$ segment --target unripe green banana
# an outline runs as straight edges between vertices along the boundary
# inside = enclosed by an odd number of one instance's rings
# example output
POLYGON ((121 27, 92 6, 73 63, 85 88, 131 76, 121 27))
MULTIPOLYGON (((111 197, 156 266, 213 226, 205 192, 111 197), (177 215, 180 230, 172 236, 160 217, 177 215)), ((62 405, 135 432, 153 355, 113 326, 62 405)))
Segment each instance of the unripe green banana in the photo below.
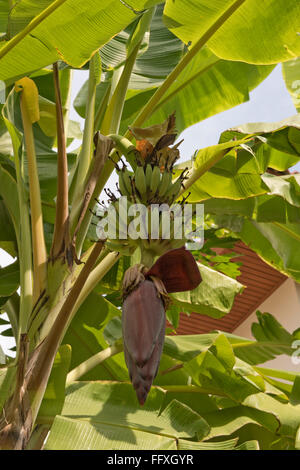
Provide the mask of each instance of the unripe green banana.
POLYGON ((143 167, 139 166, 138 166, 135 171, 134 182, 135 180, 135 186, 141 201, 144 202, 147 200, 147 192, 146 179, 143 167))
POLYGON ((150 189, 153 194, 156 193, 160 183, 161 174, 160 172, 160 168, 157 166, 155 166, 152 172, 152 177, 151 182, 150 189))
POLYGON ((121 210, 119 205, 120 201, 119 199, 114 205, 116 212, 116 238, 106 240, 108 248, 114 251, 118 251, 125 255, 131 255, 136 248, 139 240, 132 240, 128 235, 128 225, 130 221, 128 215, 128 211, 131 204, 127 200, 127 210, 121 210))
POLYGON ((119 188, 122 195, 122 196, 131 197, 132 195, 132 191, 130 177, 131 176, 130 172, 126 169, 123 169, 119 171, 119 188))
POLYGON ((171 202, 175 201, 177 198, 181 190, 181 180, 179 177, 172 185, 165 195, 169 200, 171 202))
POLYGON ((151 191, 150 190, 152 177, 152 166, 149 164, 147 164, 145 172, 146 184, 147 190, 151 191))
MULTIPOLYGON (((120 205, 120 200, 118 200, 114 206, 116 210, 116 215, 117 219, 118 229, 117 238, 118 236, 123 234, 124 236, 127 235, 128 225, 130 221, 128 215, 129 208, 131 204, 127 201, 127 209, 126 211, 120 210, 119 203, 120 205)), ((129 238, 125 240, 127 240, 129 243, 130 239, 129 238)), ((124 241, 124 238, 121 238, 121 241, 124 241)))
POLYGON ((172 183, 172 173, 166 170, 165 170, 162 176, 162 178, 159 187, 158 193, 159 197, 163 197, 167 192, 169 188, 172 183))
POLYGON ((133 176, 133 173, 131 172, 126 168, 123 171, 123 178, 125 186, 127 190, 130 195, 132 194, 132 187, 131 180, 133 176))
POLYGON ((128 196, 127 190, 125 185, 124 182, 122 172, 121 170, 119 173, 119 189, 122 196, 128 196))

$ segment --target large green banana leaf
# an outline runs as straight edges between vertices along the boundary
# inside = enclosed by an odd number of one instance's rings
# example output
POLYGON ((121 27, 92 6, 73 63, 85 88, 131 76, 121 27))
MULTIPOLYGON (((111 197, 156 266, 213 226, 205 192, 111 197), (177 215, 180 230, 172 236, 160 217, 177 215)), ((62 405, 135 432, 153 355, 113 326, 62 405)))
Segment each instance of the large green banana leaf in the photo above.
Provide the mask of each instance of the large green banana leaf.
POLYGON ((7 27, 8 16, 9 10, 9 2, 5 0, 1 0, 0 3, 0 38, 2 34, 6 33, 7 27))
MULTIPOLYGON (((99 296, 94 295, 80 308, 79 315, 75 317, 63 342, 70 344, 73 350, 71 368, 74 368, 84 360, 113 344, 122 338, 122 328, 120 314, 109 302, 100 301, 99 296)), ((251 340, 225 333, 233 349, 236 356, 250 364, 260 364, 282 354, 291 355, 293 351, 291 347, 292 342, 296 337, 289 334, 282 328, 270 314, 259 315, 259 324, 255 324, 256 331, 254 333, 258 340, 251 340), (272 335, 264 333, 267 327, 266 325, 271 325, 272 335), (256 332, 259 327, 262 333, 256 332)), ((164 353, 160 365, 159 373, 155 381, 156 385, 169 384, 187 384, 187 373, 182 374, 180 370, 172 372, 171 376, 164 375, 164 371, 181 362, 189 361, 202 352, 210 348, 218 336, 217 332, 208 334, 181 336, 165 336, 164 353)), ((83 380, 100 379, 128 380, 128 375, 122 352, 118 354, 95 367, 83 376, 83 380)))
POLYGON ((0 195, 2 198, 13 224, 17 240, 19 239, 20 216, 19 213, 19 203, 16 197, 17 193, 17 185, 15 180, 7 170, 0 164, 0 195))
MULTIPOLYGON (((235 357, 234 343, 223 334, 216 334, 210 338, 206 335, 198 335, 198 348, 203 336, 202 352, 196 353, 192 336, 180 345, 180 338, 169 339, 177 342, 177 349, 184 348, 192 353, 192 357, 183 365, 193 381, 191 385, 163 385, 159 388, 153 387, 143 408, 137 407, 135 393, 131 384, 112 382, 75 382, 67 388, 66 399, 61 415, 55 416, 45 448, 50 449, 184 449, 221 448, 223 441, 235 438, 237 443, 241 445, 250 439, 242 437, 244 426, 251 425, 258 429, 256 448, 263 444, 266 448, 285 446, 294 449, 297 445, 297 431, 299 426, 300 410, 298 403, 291 404, 295 399, 297 375, 291 374, 289 380, 294 382, 294 386, 286 386, 279 380, 272 381, 261 372, 257 371, 247 363, 235 357), (262 438, 262 433, 268 435, 268 442, 262 438)), ((285 374, 278 371, 278 377, 285 378, 285 374)), ((47 423, 47 417, 43 416, 40 422, 47 423)), ((174 372, 170 372, 165 376, 170 378, 174 372)))
MULTIPOLYGON (((135 90, 138 96, 134 97, 135 106, 139 100, 139 108, 163 81, 178 63, 184 53, 185 45, 167 29, 162 20, 163 4, 159 4, 156 8, 150 27, 148 45, 146 49, 141 49, 141 55, 138 56, 133 68, 129 83, 129 90, 135 90)), ((103 69, 110 71, 121 66, 127 58, 126 40, 131 32, 126 30, 117 35, 100 49, 100 53, 102 61, 103 69)), ((88 82, 86 82, 78 94, 74 102, 74 106, 79 115, 84 117, 88 93, 88 82)), ((104 95, 109 87, 111 82, 112 74, 107 72, 102 78, 102 82, 97 86, 96 108, 98 108, 104 95)), ((133 110, 126 105, 126 119, 137 112, 137 108, 133 110)), ((129 91, 128 100, 132 94, 129 91)))
MULTIPOLYGON (((220 112, 231 108, 248 100, 250 91, 254 88, 272 72, 274 66, 261 66, 251 65, 240 62, 231 62, 220 59, 208 49, 204 47, 194 58, 182 72, 177 79, 170 87, 160 102, 156 106, 150 119, 147 121, 147 125, 164 121, 176 108, 176 122, 178 131, 182 131, 187 127, 220 112)), ((151 90, 138 90, 141 86, 135 81, 129 84, 132 89, 128 92, 123 115, 122 130, 132 121, 138 108, 137 103, 147 103, 151 90)), ((155 60, 152 65, 155 66, 155 60)))
POLYGON ((160 414, 164 396, 163 391, 154 389, 150 392, 146 405, 142 408, 136 408, 136 402, 135 393, 131 385, 126 384, 94 382, 96 383, 74 383, 68 389, 62 416, 55 419, 49 438, 46 445, 46 449, 124 449, 177 449, 176 439, 184 439, 197 438, 202 440, 209 431, 207 424, 198 414, 179 402, 174 401, 160 414), (84 434, 84 438, 79 437, 84 434))
MULTIPOLYGON (((165 79, 177 64, 183 55, 186 49, 184 43, 179 39, 164 25, 162 16, 163 12, 164 4, 162 3, 156 7, 151 23, 149 33, 145 35, 144 41, 146 41, 145 46, 141 45, 140 52, 134 65, 132 74, 130 78, 129 89, 142 89, 157 86, 165 79)), ((127 57, 126 41, 130 34, 130 30, 126 29, 117 35, 100 49, 100 53, 104 69, 109 69, 116 68, 123 64, 127 57)))
MULTIPOLYGON (((298 183, 297 176, 289 177, 282 179, 267 175, 260 177, 270 167, 280 171, 288 169, 291 164, 295 164, 299 159, 300 122, 299 114, 278 123, 252 123, 239 126, 222 134, 219 145, 200 150, 197 154, 193 163, 195 168, 202 163, 203 154, 218 154, 225 142, 230 143, 233 138, 238 139, 237 145, 242 137, 249 140, 244 144, 239 145, 217 163, 207 172, 198 179, 188 191, 191 191, 190 202, 198 202, 210 198, 241 200, 265 194, 278 195, 284 198, 288 203, 298 205, 298 196, 292 196, 296 191, 298 195, 298 183)), ((179 166, 184 167, 185 163, 179 166)))
POLYGON ((245 220, 239 235, 242 240, 252 249, 258 253, 260 257, 277 269, 299 282, 300 280, 300 265, 298 256, 294 255, 299 252, 300 234, 300 225, 288 223, 282 224, 277 222, 265 223, 258 223, 254 221, 249 221, 245 220))
POLYGON ((195 43, 215 21, 231 7, 233 11, 231 16, 215 35, 208 41, 208 47, 218 56, 228 60, 236 60, 259 64, 272 64, 288 60, 300 55, 300 44, 298 35, 300 24, 300 6, 298 0, 267 0, 263 2, 259 0, 240 0, 236 1, 230 0, 217 0, 213 2, 209 0, 200 0, 196 2, 185 0, 178 2, 167 0, 164 12, 166 25, 182 40, 186 43, 195 43))
MULTIPOLYGON (((99 3, 86 1, 64 0, 49 1, 45 0, 37 5, 29 0, 23 0, 13 10, 9 24, 8 36, 10 40, 1 44, 0 51, 0 79, 11 79, 50 64, 60 58, 75 67, 80 67, 90 58, 91 54, 133 21, 142 10, 160 2, 137 0, 129 6, 124 2, 109 0, 99 3)), ((213 52, 222 58, 262 64, 277 63, 291 58, 291 54, 296 55, 299 50, 296 34, 297 30, 298 6, 296 0, 289 0, 289 7, 282 1, 268 0, 268 6, 264 5, 264 15, 260 15, 260 6, 257 0, 253 0, 232 11, 233 15, 221 29, 211 40, 209 44, 213 52), (289 22, 289 29, 282 27, 280 21, 289 22), (247 29, 247 35, 243 32, 248 23, 256 26, 247 29), (275 23, 276 28, 266 26, 275 23), (252 58, 255 50, 255 59, 252 58)), ((165 8, 165 22, 185 42, 194 41, 212 25, 234 2, 230 1, 216 3, 213 8, 206 0, 193 7, 189 2, 176 3, 168 1, 165 8)), ((2 29, 4 29, 7 19, 7 9, 4 9, 2 20, 2 29)), ((235 2, 237 8, 244 1, 235 2)))
MULTIPOLYGON (((236 356, 251 365, 258 365, 273 359, 281 354, 291 355, 293 351, 291 347, 292 342, 286 342, 271 340, 257 341, 251 340, 227 333, 223 333, 230 343, 236 356)), ((207 350, 214 342, 219 333, 208 333, 210 334, 175 336, 167 336, 165 340, 164 353, 171 357, 183 362, 191 360, 203 351, 207 350)))
MULTIPOLYGON (((236 62, 223 61, 206 48, 199 52, 191 62, 180 74, 176 81, 168 90, 161 101, 157 106, 147 124, 156 123, 165 120, 167 116, 176 109, 176 120, 178 132, 193 124, 212 115, 233 107, 249 99, 249 92, 265 79, 273 69, 273 66, 259 66, 236 62), (192 101, 194 106, 189 106, 192 101)), ((152 21, 148 48, 136 61, 130 81, 121 124, 121 131, 125 132, 142 106, 146 103, 157 88, 177 64, 184 53, 183 43, 170 32, 164 25, 161 17, 163 5, 159 5, 152 21)), ((117 67, 126 59, 125 33, 123 32, 114 38, 100 50, 103 62, 106 67, 117 67)), ((80 115, 84 116, 88 90, 86 84, 76 98, 75 106, 80 115)), ((107 79, 98 86, 98 103, 100 103, 103 95, 107 89, 108 83, 107 79)))
POLYGON ((221 143, 230 139, 244 137, 250 134, 258 137, 255 141, 254 152, 255 158, 244 161, 241 166, 246 166, 250 172, 257 172, 259 167, 261 172, 265 172, 268 166, 279 171, 284 171, 293 166, 299 161, 300 152, 299 147, 300 134, 299 130, 300 126, 300 119, 299 114, 287 118, 279 122, 264 123, 250 123, 241 125, 227 131, 223 132, 220 138, 221 143))
POLYGON ((214 218, 215 222, 221 227, 225 227, 232 231, 247 245, 254 251, 267 263, 276 269, 299 282, 300 280, 300 266, 298 257, 294 255, 299 252, 300 232, 300 224, 287 222, 283 223, 274 221, 270 222, 259 222, 236 215, 221 215, 214 218))
POLYGON ((24 0, 16 8, 12 25, 18 31, 18 23, 22 29, 9 41, 0 43, 0 80, 10 80, 46 66, 58 60, 62 60, 75 67, 80 67, 86 63, 93 53, 134 20, 143 9, 148 8, 159 2, 152 0, 135 0, 130 6, 117 0, 105 0, 98 2, 91 0, 67 0, 43 1, 40 7, 36 8, 36 3, 29 0, 24 0))
MULTIPOLYGON (((262 174, 259 181, 259 175, 256 175, 256 179, 264 189, 264 193, 255 197, 249 193, 248 198, 240 199, 231 199, 233 194, 226 192, 225 182, 231 181, 228 173, 222 174, 223 179, 219 178, 219 172, 211 172, 210 176, 202 179, 209 193, 200 191, 197 186, 198 182, 192 189, 192 198, 194 202, 203 202, 205 209, 205 213, 221 215, 240 215, 251 218, 259 222, 300 223, 299 204, 298 175, 286 176, 275 176, 268 173, 262 174), (212 191, 206 182, 215 175, 215 181, 219 186, 212 191), (221 199, 220 194, 225 192, 226 197, 221 199)), ((235 194, 240 195, 235 185, 239 178, 235 178, 232 184, 235 190, 235 194)))
POLYGON ((4 268, 0 268, 0 297, 8 297, 12 295, 17 289, 19 286, 19 269, 18 262, 16 262, 4 268))
POLYGON ((300 110, 300 58, 298 57, 286 62, 282 64, 282 70, 284 81, 285 79, 286 86, 291 96, 294 105, 298 113, 300 110))
POLYGON ((299 114, 286 118, 279 122, 270 122, 248 123, 237 126, 222 134, 221 141, 224 141, 224 137, 228 136, 228 132, 234 132, 247 135, 252 134, 263 135, 267 138, 267 142, 272 146, 281 150, 291 151, 293 153, 299 150, 297 143, 299 143, 299 139, 300 119, 299 114), (284 130, 283 134, 279 132, 284 130))
MULTIPOLYGON (((167 336, 158 374, 145 406, 139 409, 122 352, 109 358, 67 388, 65 397, 66 373, 110 345, 121 336, 119 285, 128 259, 123 259, 86 300, 72 321, 56 358, 36 423, 50 429, 46 449, 238 449, 299 447, 300 403, 299 376, 293 376, 287 384, 282 374, 267 373, 255 366, 280 354, 292 354, 291 342, 298 336, 287 333, 269 314, 259 315, 253 330, 256 341, 218 332, 194 336, 167 336), (258 437, 245 437, 244 428, 255 427, 258 437)), ((149 123, 161 121, 176 108, 178 130, 247 100, 250 92, 267 76, 278 61, 287 61, 299 54, 299 6, 296 0, 266 0, 263 4, 257 0, 178 2, 167 0, 162 24, 163 3, 158 6, 148 35, 143 40, 129 85, 121 128, 122 132, 188 50, 214 24, 216 33, 181 73, 154 109, 149 123), (217 32, 217 25, 226 10, 229 20, 217 32)), ((0 33, 8 33, 0 45, 0 79, 11 83, 16 77, 32 73, 40 94, 41 121, 34 126, 43 208, 51 206, 52 214, 44 214, 51 233, 56 192, 56 127, 52 72, 40 68, 60 59, 72 67, 82 67, 99 48, 106 74, 98 89, 97 106, 109 89, 112 70, 121 67, 127 54, 125 42, 130 34, 130 24, 139 17, 143 9, 158 4, 155 0, 126 2, 114 0, 96 2, 77 0, 23 0, 16 3, 9 17, 7 3, 0 11, 0 33)), ((299 280, 300 267, 295 255, 300 237, 299 223, 300 183, 298 176, 275 176, 265 173, 268 167, 284 170, 300 159, 300 125, 297 117, 281 124, 242 126, 223 134, 219 146, 198 153, 195 166, 200 173, 215 164, 213 168, 193 184, 191 200, 204 202, 210 214, 223 216, 222 225, 233 230, 271 264, 299 280), (248 134, 254 134, 252 142, 248 142, 248 134)), ((173 295, 174 310, 170 315, 176 325, 179 310, 193 311, 219 318, 230 311, 234 298, 243 289, 239 282, 201 264, 202 283, 193 292, 173 295)), ((0 247, 8 243, 12 252, 15 239, 20 233, 14 163, 11 158, 12 151, 1 123, 0 158, 0 247)), ((22 124, 17 100, 12 92, 2 114, 11 121, 10 133, 19 153, 22 143, 22 124)), ((18 270, 14 265, 1 271, 0 307, 18 288, 18 270)), ((0 368, 0 403, 5 403, 14 379, 15 367, 0 368)), ((60 72, 63 112, 67 112, 71 73, 67 69, 60 72)), ((287 86, 292 92, 296 68, 295 63, 286 73, 287 86)), ((84 114, 87 90, 85 86, 77 100, 79 113, 84 114)), ((81 133, 73 123, 68 132, 68 144, 81 133)), ((77 156, 69 155, 70 169, 77 156)))

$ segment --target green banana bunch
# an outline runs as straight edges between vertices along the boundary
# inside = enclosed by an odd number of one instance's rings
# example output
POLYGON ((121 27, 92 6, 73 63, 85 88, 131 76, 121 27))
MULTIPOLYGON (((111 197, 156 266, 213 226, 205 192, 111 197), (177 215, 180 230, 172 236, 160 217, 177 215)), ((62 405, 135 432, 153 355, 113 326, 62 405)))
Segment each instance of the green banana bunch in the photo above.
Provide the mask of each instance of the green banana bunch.
POLYGON ((116 239, 107 240, 107 246, 115 251, 119 251, 125 254, 129 254, 138 247, 145 251, 159 256, 167 250, 169 250, 185 245, 184 235, 179 235, 180 239, 175 239, 175 220, 176 216, 171 209, 170 213, 159 211, 159 218, 152 213, 151 203, 161 204, 166 203, 170 206, 175 202, 179 195, 182 187, 183 179, 184 179, 182 174, 172 183, 172 171, 166 168, 161 172, 160 166, 147 163, 143 166, 137 165, 134 173, 128 170, 125 164, 121 169, 117 169, 119 176, 119 188, 121 195, 127 197, 127 211, 131 204, 139 201, 148 207, 148 213, 145 220, 148 224, 148 228, 147 239, 139 238, 135 239, 131 238, 128 232, 128 226, 135 217, 128 218, 128 213, 120 210, 119 203, 121 199, 110 199, 117 212, 116 225, 116 239), (169 230, 164 228, 163 219, 168 223, 168 217, 170 221, 170 237, 168 234, 169 230), (158 231, 152 240, 151 236, 151 229, 152 223, 158 231))
MULTIPOLYGON (((146 239, 142 238, 132 239, 128 232, 128 225, 134 220, 133 216, 129 217, 127 212, 121 211, 119 205, 119 200, 112 204, 114 205, 116 212, 116 220, 115 224, 116 234, 116 239, 111 239, 107 240, 107 246, 114 251, 118 251, 126 255, 131 253, 138 247, 153 254, 153 255, 158 256, 171 249, 183 246, 185 243, 184 234, 182 239, 174 239, 174 219, 177 215, 171 211, 159 211, 158 216, 149 205, 145 222, 147 223, 148 233, 148 238, 146 239), (152 223, 156 229, 157 228, 156 238, 151 238, 152 223), (168 220, 170 217, 170 238, 168 235, 169 231, 168 226, 168 220), (167 226, 165 226, 163 222, 166 217, 167 226), (152 217, 154 217, 153 222, 152 217)), ((129 210, 131 204, 130 201, 127 205, 127 210, 129 210)))
POLYGON ((125 167, 119 170, 119 186, 121 194, 128 197, 130 201, 135 201, 136 197, 141 203, 146 204, 150 202, 155 196, 155 201, 158 203, 166 202, 171 203, 177 198, 181 189, 182 180, 180 177, 172 184, 172 172, 166 169, 162 174, 159 166, 154 166, 153 169, 151 164, 147 164, 146 166, 137 166, 134 174, 125 167))

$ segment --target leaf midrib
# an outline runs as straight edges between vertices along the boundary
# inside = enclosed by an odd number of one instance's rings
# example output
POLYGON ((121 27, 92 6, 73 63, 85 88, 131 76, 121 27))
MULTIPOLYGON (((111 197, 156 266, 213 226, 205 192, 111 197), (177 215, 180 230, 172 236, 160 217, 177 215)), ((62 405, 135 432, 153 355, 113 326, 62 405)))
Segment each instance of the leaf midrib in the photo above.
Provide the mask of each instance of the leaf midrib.
MULTIPOLYGON (((119 428, 131 429, 131 430, 140 432, 144 432, 149 434, 158 435, 163 437, 167 437, 176 440, 180 438, 180 437, 165 433, 160 432, 158 431, 156 432, 152 431, 142 428, 118 423, 114 423, 95 419, 96 418, 91 416, 83 417, 79 415, 62 415, 63 418, 70 419, 74 421, 78 421, 86 423, 91 423, 89 424, 93 425, 93 423, 98 424, 103 424, 109 426, 113 426, 119 428)), ((184 437, 181 437, 181 439, 184 439, 184 437)), ((185 437, 185 439, 189 438, 185 437)))
POLYGON ((207 66, 202 69, 197 73, 193 74, 190 78, 176 88, 162 100, 158 103, 156 107, 154 108, 153 113, 155 112, 162 106, 176 95, 182 90, 185 88, 192 82, 208 71, 218 63, 222 61, 222 59, 216 58, 216 60, 207 66))

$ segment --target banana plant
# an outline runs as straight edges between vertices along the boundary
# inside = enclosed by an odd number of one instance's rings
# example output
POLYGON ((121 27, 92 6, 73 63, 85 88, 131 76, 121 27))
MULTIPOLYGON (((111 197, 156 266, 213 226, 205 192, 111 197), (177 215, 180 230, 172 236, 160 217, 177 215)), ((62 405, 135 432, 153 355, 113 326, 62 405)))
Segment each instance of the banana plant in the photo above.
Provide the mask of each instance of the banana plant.
MULTIPOLYGON (((290 219, 281 221, 279 229, 292 238, 290 223, 299 223, 293 208, 298 207, 297 178, 273 180, 265 170, 287 167, 299 160, 299 119, 276 126, 235 129, 225 132, 217 145, 198 151, 193 159, 180 163, 180 142, 175 141, 184 128, 249 99, 249 93, 281 62, 290 63, 299 53, 299 3, 295 0, 270 0, 262 6, 255 0, 229 0, 213 5, 207 0, 198 3, 148 0, 97 2, 89 0, 49 0, 35 6, 30 0, 9 3, 0 15, 0 78, 5 86, 5 102, 1 104, 0 139, 0 247, 16 258, 15 264, 0 270, 0 307, 17 347, 15 358, 4 357, 0 349, 0 449, 114 448, 122 448, 213 449, 299 448, 299 375, 288 375, 292 384, 285 384, 286 374, 256 367, 278 354, 291 354, 291 344, 297 337, 297 332, 281 341, 261 335, 254 342, 219 332, 188 337, 165 335, 166 317, 174 330, 181 312, 194 312, 219 318, 229 312, 242 285, 210 264, 195 261, 211 247, 231 244, 238 236, 247 242, 248 231, 239 225, 241 216, 261 233, 268 233, 263 221, 268 214, 265 203, 277 208, 284 201, 290 219), (163 236, 163 216, 158 217, 157 237, 135 237, 120 216, 114 227, 118 233, 129 232, 129 237, 98 236, 105 209, 120 215, 124 196, 132 209, 139 202, 147 208, 147 224, 156 226, 148 209, 154 204, 182 207, 205 201, 205 244, 200 254, 185 250, 186 237, 176 237, 174 219, 169 237, 163 236), (87 68, 90 77, 74 101, 75 110, 85 119, 83 132, 69 117, 72 70, 87 68), (119 186, 107 188, 109 176, 116 171, 119 186), (69 151, 69 145, 78 138, 82 141, 78 150, 69 151), (84 444, 77 439, 82 430, 91 434, 84 444), (248 426, 256 429, 256 437, 244 431, 248 426), (255 197, 260 211, 250 206, 255 197), (104 189, 109 199, 102 203, 104 189), (216 220, 222 212, 226 219, 216 220)), ((290 275, 296 271, 285 251, 278 250, 275 266, 290 275)), ((260 248, 254 247, 266 260, 274 253, 260 248)))

